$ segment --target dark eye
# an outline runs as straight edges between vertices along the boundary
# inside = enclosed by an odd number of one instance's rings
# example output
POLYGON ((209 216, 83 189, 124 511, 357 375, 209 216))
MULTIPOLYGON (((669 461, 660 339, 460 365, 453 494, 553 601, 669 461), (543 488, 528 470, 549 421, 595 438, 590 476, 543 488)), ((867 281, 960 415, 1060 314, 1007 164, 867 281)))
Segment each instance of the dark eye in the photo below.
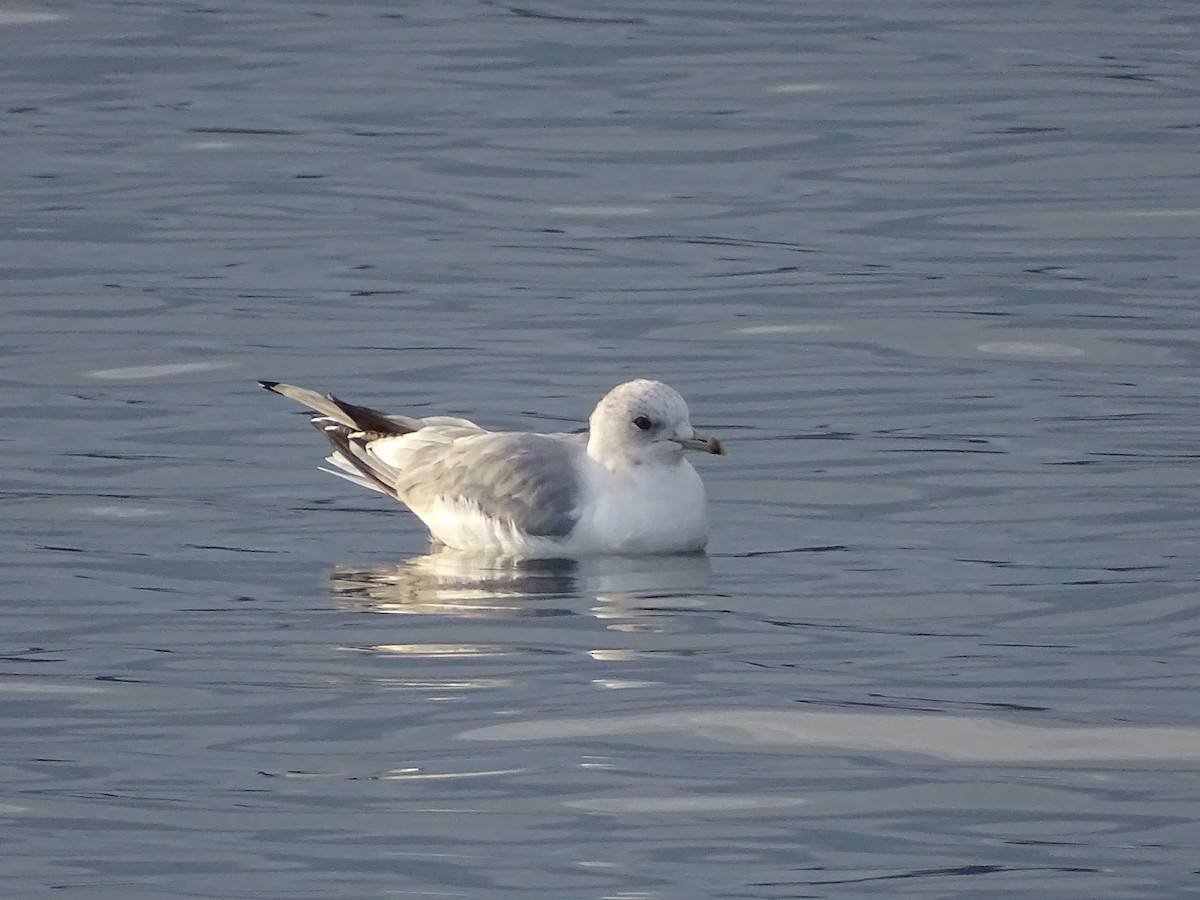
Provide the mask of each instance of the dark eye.
POLYGON ((652 426, 651 420, 647 417, 643 415, 640 415, 633 419, 633 424, 639 429, 643 431, 649 430, 652 426))

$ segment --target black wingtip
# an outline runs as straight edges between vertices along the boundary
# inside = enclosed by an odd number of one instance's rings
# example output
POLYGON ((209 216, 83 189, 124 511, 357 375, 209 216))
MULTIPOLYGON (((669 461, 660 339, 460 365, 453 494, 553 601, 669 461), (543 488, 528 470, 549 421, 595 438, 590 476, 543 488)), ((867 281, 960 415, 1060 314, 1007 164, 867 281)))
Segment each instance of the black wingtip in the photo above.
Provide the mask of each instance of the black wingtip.
POLYGON ((345 402, 332 395, 328 395, 328 399, 340 410, 350 418, 358 429, 378 436, 383 435, 396 435, 410 433, 414 428, 399 424, 380 411, 367 407, 359 406, 345 402))
POLYGON ((280 383, 276 381, 271 381, 259 380, 258 382, 260 386, 267 390, 274 391, 280 383))

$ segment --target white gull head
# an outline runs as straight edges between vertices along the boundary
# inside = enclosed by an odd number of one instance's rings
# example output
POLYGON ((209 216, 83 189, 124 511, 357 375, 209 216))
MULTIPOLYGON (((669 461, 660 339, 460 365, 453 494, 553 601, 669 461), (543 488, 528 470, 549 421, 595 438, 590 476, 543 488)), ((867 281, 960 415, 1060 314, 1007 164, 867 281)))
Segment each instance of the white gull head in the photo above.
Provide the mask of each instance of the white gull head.
POLYGON ((657 381, 638 379, 616 386, 598 403, 590 418, 590 430, 587 452, 593 460, 611 471, 648 464, 679 461, 687 449, 722 455, 726 452, 723 445, 716 439, 698 435, 690 423, 689 410, 681 395, 668 385, 657 381))

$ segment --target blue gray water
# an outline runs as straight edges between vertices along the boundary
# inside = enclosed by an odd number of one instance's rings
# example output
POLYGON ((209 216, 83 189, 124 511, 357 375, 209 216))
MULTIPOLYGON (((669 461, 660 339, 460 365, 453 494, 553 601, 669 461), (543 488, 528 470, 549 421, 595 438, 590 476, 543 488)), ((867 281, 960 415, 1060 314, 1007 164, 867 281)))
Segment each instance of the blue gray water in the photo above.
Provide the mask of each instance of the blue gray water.
POLYGON ((794 898, 892 897, 1169 898, 1200 892, 1200 147, 1200 14, 1193 3, 669 2, 99 2, 0 6, 3 154, 0 218, 0 487, 6 538, 0 549, 0 895, 65 897, 794 898), (324 443, 293 406, 256 388, 255 378, 284 379, 399 411, 463 414, 497 427, 574 428, 615 382, 657 376, 684 392, 698 424, 729 442, 730 458, 699 460, 715 518, 709 558, 604 562, 514 570, 429 559, 423 528, 401 509, 316 471, 324 443))

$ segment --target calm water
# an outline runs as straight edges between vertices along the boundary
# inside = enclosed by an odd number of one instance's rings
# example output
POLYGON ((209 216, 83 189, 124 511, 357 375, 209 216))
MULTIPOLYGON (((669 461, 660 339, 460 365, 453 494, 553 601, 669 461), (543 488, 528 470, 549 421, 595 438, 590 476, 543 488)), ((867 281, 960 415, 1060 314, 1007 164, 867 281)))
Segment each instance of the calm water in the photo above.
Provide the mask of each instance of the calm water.
POLYGON ((1200 239, 1200 14, 1193 3, 775 2, 109 3, 0 7, 3 148, 0 262, 3 544, 0 548, 0 894, 91 897, 772 898, 882 897, 1165 898, 1200 893, 1200 239), (399 508, 315 471, 324 442, 287 403, 258 390, 254 378, 286 379, 401 411, 451 411, 500 427, 574 428, 606 389, 632 375, 658 376, 682 389, 698 424, 729 441, 731 458, 703 461, 715 526, 708 559, 617 561, 508 571, 429 557, 423 528, 399 508))

